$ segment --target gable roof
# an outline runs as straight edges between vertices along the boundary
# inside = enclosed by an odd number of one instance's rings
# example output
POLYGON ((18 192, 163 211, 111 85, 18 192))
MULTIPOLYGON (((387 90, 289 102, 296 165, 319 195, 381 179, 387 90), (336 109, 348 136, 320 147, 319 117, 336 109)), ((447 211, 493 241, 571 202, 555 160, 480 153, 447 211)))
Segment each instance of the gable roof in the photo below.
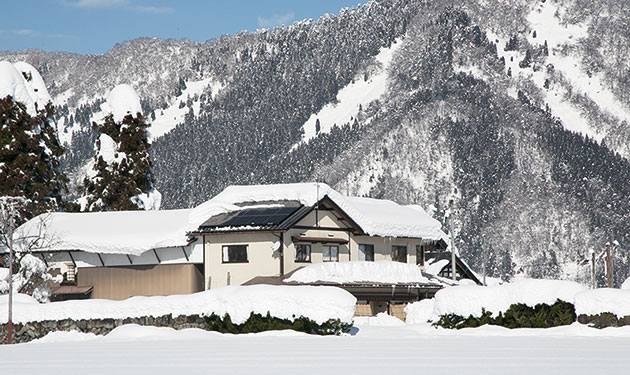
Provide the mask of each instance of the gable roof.
MULTIPOLYGON (((387 237, 410 237, 436 240, 446 238, 439 222, 431 217, 418 206, 403 206, 387 200, 343 196, 325 184, 316 183, 240 186, 230 186, 216 196, 192 209, 149 211, 133 211, 78 213, 58 213, 44 214, 30 220, 16 230, 17 237, 32 238, 44 227, 51 241, 39 248, 43 251, 79 250, 96 253, 112 253, 136 255, 155 248, 187 246, 189 242, 189 235, 199 231, 226 229, 225 225, 240 212, 263 207, 293 205, 300 208, 288 215, 258 225, 257 230, 271 230, 278 231, 288 229, 311 211, 318 203, 332 206, 345 220, 354 233, 387 237)), ((252 230, 244 225, 231 230, 252 230)))
POLYGON ((356 229, 356 233, 374 236, 391 237, 408 237, 435 240, 446 238, 445 233, 441 229, 441 223, 429 216, 421 207, 416 205, 404 206, 389 200, 344 196, 323 183, 298 183, 290 184, 235 186, 230 186, 213 198, 192 210, 191 221, 205 222, 208 218, 227 212, 218 210, 217 207, 233 207, 234 212, 243 208, 238 205, 289 201, 293 201, 312 208, 319 202, 329 201, 337 210, 348 218, 348 224, 356 229))

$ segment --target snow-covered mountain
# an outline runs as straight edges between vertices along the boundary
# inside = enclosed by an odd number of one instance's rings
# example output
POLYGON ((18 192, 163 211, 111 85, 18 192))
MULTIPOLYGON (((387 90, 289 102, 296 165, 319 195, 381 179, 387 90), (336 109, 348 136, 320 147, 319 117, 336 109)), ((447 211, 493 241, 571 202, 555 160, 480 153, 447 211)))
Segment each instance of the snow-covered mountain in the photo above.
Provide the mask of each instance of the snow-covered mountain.
POLYGON ((82 55, 36 51, 0 52, 0 59, 29 62, 41 72, 55 103, 60 139, 70 145, 64 161, 69 172, 81 167, 93 156, 95 136, 91 127, 109 90, 120 82, 131 85, 139 94, 144 115, 152 122, 152 152, 156 186, 163 195, 163 207, 186 207, 202 202, 231 184, 239 184, 320 180, 344 193, 389 198, 405 204, 419 203, 440 219, 450 198, 457 204, 456 230, 462 255, 478 270, 487 256, 489 269, 494 276, 524 275, 585 279, 589 268, 579 264, 593 250, 599 253, 607 240, 617 239, 616 284, 627 278, 630 241, 630 84, 628 79, 630 43, 626 24, 630 11, 623 0, 474 0, 460 1, 385 0, 369 3, 312 21, 300 21, 288 27, 234 35, 203 43, 142 38, 120 44, 104 55, 82 55))

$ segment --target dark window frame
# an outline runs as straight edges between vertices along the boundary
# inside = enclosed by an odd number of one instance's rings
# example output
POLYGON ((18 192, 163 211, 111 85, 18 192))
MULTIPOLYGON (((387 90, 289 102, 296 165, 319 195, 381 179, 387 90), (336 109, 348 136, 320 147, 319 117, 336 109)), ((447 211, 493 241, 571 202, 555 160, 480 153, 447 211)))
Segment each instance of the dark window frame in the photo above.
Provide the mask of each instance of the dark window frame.
MULTIPOLYGON (((337 245, 323 245, 322 248, 322 261, 325 262, 339 262, 339 246, 337 245), (327 260, 326 259, 324 256, 324 249, 327 248, 327 247, 333 249, 331 248, 336 248, 336 259, 334 260, 331 259, 327 260)), ((329 253, 329 259, 331 254, 330 255, 329 253)))
POLYGON ((425 252, 426 252, 425 245, 416 245, 416 265, 418 265, 424 267, 425 265, 425 258, 424 260, 425 252))
POLYGON ((294 262, 297 263, 311 263, 311 260, 312 248, 310 244, 295 244, 295 255, 294 262), (298 259, 298 256, 299 252, 298 247, 303 247, 308 249, 307 252, 307 259, 305 260, 298 259))
POLYGON ((235 245, 222 245, 221 259, 223 264, 232 264, 245 263, 249 263, 248 254, 248 245, 246 244, 237 244, 239 245, 233 244, 235 245), (245 260, 240 259, 234 260, 230 260, 230 248, 244 248, 245 254, 245 260), (226 247, 228 252, 227 261, 225 259, 225 253, 226 247))
POLYGON ((392 245, 392 254, 391 252, 392 261, 394 261, 402 263, 408 263, 408 250, 406 245, 392 245), (399 252, 404 249, 404 261, 398 260, 401 259, 402 254, 399 252))
POLYGON ((359 248, 359 254, 361 254, 361 247, 364 247, 364 249, 363 253, 365 257, 366 258, 362 261, 370 261, 374 262, 374 255, 375 257, 374 250, 374 245, 372 244, 358 244, 359 248), (367 247, 371 249, 371 259, 368 259, 368 253, 365 252, 365 247, 367 247))

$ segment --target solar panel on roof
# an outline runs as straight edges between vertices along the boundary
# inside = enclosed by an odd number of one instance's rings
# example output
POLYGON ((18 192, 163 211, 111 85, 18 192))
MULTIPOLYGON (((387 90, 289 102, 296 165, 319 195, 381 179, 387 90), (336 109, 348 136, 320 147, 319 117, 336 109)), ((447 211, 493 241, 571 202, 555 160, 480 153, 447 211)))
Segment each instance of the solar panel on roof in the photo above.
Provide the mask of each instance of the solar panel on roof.
POLYGON ((289 216, 299 209, 299 207, 271 207, 267 208, 259 208, 245 209, 236 213, 235 215, 223 222, 217 225, 221 227, 226 226, 236 227, 241 226, 258 226, 279 224, 289 216))

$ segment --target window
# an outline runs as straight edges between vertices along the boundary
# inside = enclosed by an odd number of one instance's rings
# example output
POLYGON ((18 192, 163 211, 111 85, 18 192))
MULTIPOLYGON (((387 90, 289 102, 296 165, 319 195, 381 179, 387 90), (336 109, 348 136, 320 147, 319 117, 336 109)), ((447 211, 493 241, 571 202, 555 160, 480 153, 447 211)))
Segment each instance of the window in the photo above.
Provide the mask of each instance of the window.
POLYGON ((407 262, 407 247, 405 246, 392 245, 392 260, 395 261, 405 263, 407 262))
POLYGON ((424 267, 424 262, 425 246, 423 245, 416 245, 416 264, 424 267))
POLYGON ((310 262, 311 260, 311 245, 310 245, 299 244, 295 245, 295 262, 310 262))
POLYGON ((223 263, 248 263, 247 251, 248 245, 227 245, 222 247, 222 257, 223 263))
POLYGON ((359 244, 359 252, 358 257, 359 261, 374 261, 374 245, 366 244, 359 244))
POLYGON ((323 261, 326 262, 336 262, 339 260, 338 257, 338 246, 323 245, 323 261))

